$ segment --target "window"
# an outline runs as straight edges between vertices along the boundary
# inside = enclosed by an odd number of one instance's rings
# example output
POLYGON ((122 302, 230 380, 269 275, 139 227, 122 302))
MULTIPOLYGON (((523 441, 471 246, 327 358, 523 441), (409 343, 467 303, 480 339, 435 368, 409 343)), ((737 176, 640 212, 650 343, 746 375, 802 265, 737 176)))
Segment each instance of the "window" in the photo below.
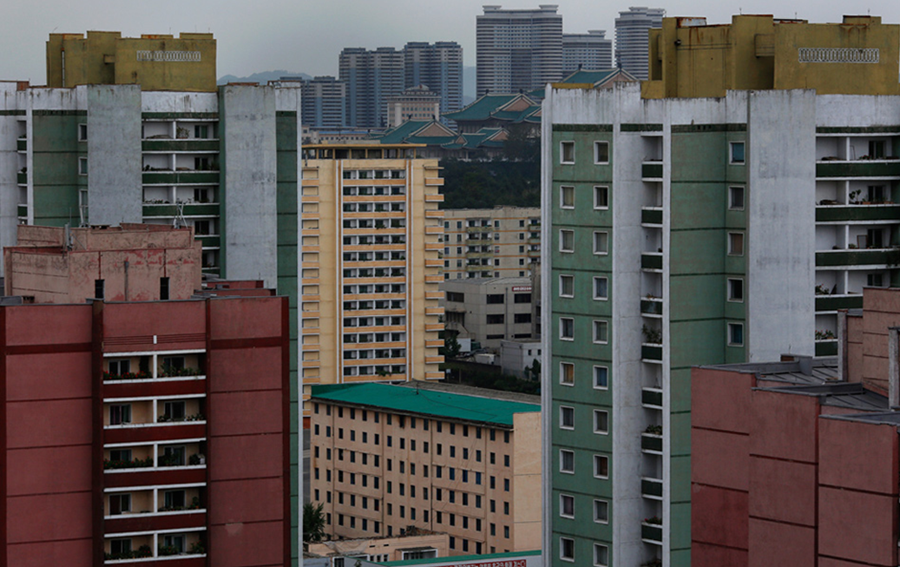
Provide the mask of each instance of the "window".
POLYGON ((728 233, 728 254, 740 256, 744 254, 744 233, 728 233))
POLYGON ((87 141, 88 137, 87 124, 78 124, 78 141, 87 141))
POLYGON ((560 317, 560 339, 565 340, 574 340, 574 321, 572 318, 568 318, 560 317))
POLYGON ((570 538, 560 537, 560 559, 567 561, 574 562, 574 540, 570 538))
POLYGON ((505 317, 504 314, 488 314, 486 317, 486 324, 490 325, 499 324, 504 324, 505 317))
POLYGON ((164 492, 164 505, 167 510, 179 510, 184 509, 186 500, 186 494, 185 490, 172 490, 164 492))
POLYGON ((160 300, 169 300, 169 277, 160 277, 160 300))
POLYGON ((110 375, 116 375, 120 376, 130 372, 130 359, 119 359, 117 360, 110 360, 108 364, 109 369, 108 371, 110 375))
POLYGON ((867 274, 867 287, 883 287, 883 278, 882 274, 876 273, 867 274))
POLYGON ((574 208, 574 201, 575 195, 573 186, 560 186, 560 208, 570 209, 574 208))
POLYGON ((183 421, 185 418, 185 401, 168 401, 164 403, 164 413, 163 418, 159 421, 183 421))
MULTIPOLYGON (((574 364, 565 362, 560 362, 560 372, 559 374, 560 384, 571 386, 574 385, 574 364)), ((493 463, 493 458, 494 454, 492 453, 491 455, 493 463)))
POLYGON ((112 555, 120 555, 129 554, 132 550, 132 539, 111 539, 110 542, 110 551, 112 555))
POLYGON ((733 186, 729 188, 729 209, 734 210, 744 210, 744 186, 733 186))
POLYGON ((608 523, 608 502, 603 500, 594 500, 594 521, 598 523, 608 523))
POLYGON ((594 141, 594 164, 605 164, 609 163, 609 143, 604 141, 594 141))
POLYGON ((84 176, 88 175, 88 157, 78 157, 78 174, 84 176))
POLYGON ((599 344, 604 344, 608 343, 608 322, 604 321, 594 320, 593 323, 593 342, 599 344))
POLYGON ((109 516, 131 512, 131 495, 127 493, 123 494, 112 494, 109 498, 109 516))
POLYGON ((158 466, 185 466, 185 446, 170 446, 164 448, 163 456, 159 459, 158 466))
POLYGON ((101 279, 97 279, 95 282, 95 290, 94 297, 97 299, 104 299, 105 295, 105 280, 101 279))
POLYGON ((560 455, 560 472, 565 473, 574 474, 574 452, 569 450, 560 450, 559 457, 560 455))
POLYGON ((110 405, 109 409, 110 413, 110 417, 109 421, 110 425, 118 425, 131 423, 131 404, 117 404, 113 405, 110 405))
POLYGON ((596 567, 608 567, 608 546, 600 544, 595 543, 593 546, 593 565, 596 567))
POLYGON ((882 140, 870 140, 868 143, 868 155, 869 159, 883 159, 885 154, 885 142, 882 140))
POLYGON ((601 232, 593 232, 593 253, 599 255, 603 255, 608 254, 608 232, 599 231, 601 232))
POLYGON ((595 276, 593 279, 593 300, 608 300, 608 278, 603 276, 595 276))
POLYGON ((729 278, 727 281, 727 285, 728 301, 743 302, 743 280, 739 278, 729 278))
POLYGON ((594 476, 597 478, 608 478, 608 457, 601 455, 594 455, 594 476))
POLYGON ((574 276, 570 275, 559 275, 559 295, 562 297, 574 297, 574 276))
POLYGON ((575 141, 562 141, 560 144, 560 163, 565 164, 575 164, 575 141))
POLYGON ((572 230, 561 229, 559 232, 559 246, 561 252, 574 252, 574 231, 572 230))
POLYGON ((574 497, 569 495, 564 495, 560 495, 560 506, 559 513, 561 517, 570 518, 574 519, 574 497))
POLYGON ((594 433, 603 434, 608 434, 608 412, 604 410, 596 410, 596 408, 593 412, 594 420, 594 433))
POLYGON ((599 389, 608 389, 608 368, 604 366, 593 366, 594 382, 594 388, 599 389))
POLYGON ((446 301, 451 302, 460 302, 460 303, 464 302, 464 295, 463 293, 447 291, 446 294, 446 301))
POLYGON ((197 138, 204 139, 209 138, 209 125, 195 125, 194 130, 194 137, 197 138))
POLYGON ((739 323, 728 323, 728 346, 743 346, 744 342, 743 335, 743 324, 739 323))
POLYGON ((132 451, 129 449, 110 449, 110 461, 121 461, 128 462, 132 461, 132 451))
POLYGON ((744 142, 730 142, 730 163, 735 164, 745 164, 745 146, 744 142))
POLYGON ((486 297, 486 304, 505 304, 505 298, 504 294, 488 294, 486 297))
POLYGON ((561 406, 559 415, 560 421, 560 428, 565 429, 574 429, 574 408, 566 406, 561 406))
POLYGON ((174 551, 174 554, 180 554, 185 552, 185 536, 182 534, 166 534, 163 538, 163 545, 165 548, 169 548, 168 551, 174 551))
POLYGON ((608 186, 594 186, 594 201, 593 205, 595 210, 601 210, 608 209, 608 186))

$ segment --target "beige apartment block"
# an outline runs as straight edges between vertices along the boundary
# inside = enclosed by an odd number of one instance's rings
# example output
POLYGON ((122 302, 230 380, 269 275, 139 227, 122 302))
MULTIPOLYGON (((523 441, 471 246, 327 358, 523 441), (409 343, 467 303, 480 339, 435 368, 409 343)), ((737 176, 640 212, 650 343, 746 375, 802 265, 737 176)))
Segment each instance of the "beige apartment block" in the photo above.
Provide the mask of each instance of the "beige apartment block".
POLYGON ((484 277, 528 277, 531 264, 540 262, 540 208, 530 207, 497 206, 491 209, 444 209, 444 280, 484 277))
POLYGON ((443 231, 440 188, 442 184, 437 160, 416 157, 417 145, 350 145, 312 145, 303 147, 303 174, 301 204, 301 287, 300 292, 301 368, 306 400, 310 384, 339 384, 348 382, 430 380, 443 378, 438 366, 443 360, 437 349, 444 345, 438 334, 443 330, 440 283, 440 252, 443 231))
POLYGON ((541 417, 538 397, 435 383, 393 385, 369 383, 313 386, 311 402, 311 499, 324 505, 326 533, 338 538, 392 537, 417 529, 449 534, 449 555, 500 553, 533 549, 541 536, 541 417))

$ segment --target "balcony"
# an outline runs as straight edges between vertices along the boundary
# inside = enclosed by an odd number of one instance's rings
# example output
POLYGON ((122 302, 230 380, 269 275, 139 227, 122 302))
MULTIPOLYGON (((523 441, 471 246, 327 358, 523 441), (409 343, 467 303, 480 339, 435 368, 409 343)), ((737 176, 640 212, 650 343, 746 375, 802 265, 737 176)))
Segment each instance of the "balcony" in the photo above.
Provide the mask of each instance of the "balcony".
POLYGON ((661 226, 663 222, 663 212, 662 208, 654 207, 643 207, 642 210, 641 224, 646 225, 661 226))
POLYGON ((662 545, 662 541, 663 537, 661 521, 657 518, 651 518, 641 523, 641 528, 642 542, 658 545, 662 545))
POLYGON ((652 317, 661 317, 663 312, 663 304, 661 298, 651 298, 649 297, 641 300, 641 314, 652 317))
POLYGON ((470 234, 489 233, 493 232, 493 226, 466 226, 466 232, 470 234))
POLYGON ((830 339, 830 340, 815 341, 815 357, 837 356, 838 345, 837 340, 830 339))
POLYGON ((859 266, 883 266, 900 264, 900 249, 894 248, 889 249, 866 249, 826 251, 816 252, 816 267, 859 266))
POLYGON ((27 139, 23 138, 18 138, 17 141, 17 151, 20 152, 26 152, 27 150, 27 139))
POLYGON ((892 221, 900 220, 900 205, 892 204, 872 204, 868 205, 828 205, 816 207, 816 222, 892 221))
POLYGON ((147 152, 219 152, 219 140, 215 139, 144 139, 142 142, 142 151, 147 152))
POLYGON ((142 175, 142 183, 146 185, 151 184, 171 185, 180 184, 218 184, 220 180, 220 175, 219 171, 211 171, 195 170, 193 171, 144 171, 142 175))
POLYGON ((663 267, 663 260, 662 253, 654 252, 646 252, 641 254, 641 268, 644 270, 657 271, 661 271, 663 267))
POLYGON ((663 177, 663 164, 660 162, 644 162, 642 165, 642 178, 646 181, 661 181, 663 177))
POLYGON ((816 178, 878 177, 900 177, 900 160, 858 160, 856 161, 835 161, 827 162, 821 161, 816 163, 816 178))
POLYGON ((663 492, 663 485, 662 480, 648 477, 642 477, 641 482, 641 493, 643 497, 654 500, 662 500, 663 492))
MULTIPOLYGON (((165 202, 144 202, 142 213, 144 217, 157 217, 161 216, 168 217, 174 217, 179 214, 178 205, 165 202)), ((214 216, 218 217, 220 214, 220 208, 219 204, 184 203, 182 213, 186 216, 214 216)))
POLYGON ((18 173, 17 174, 17 183, 20 185, 27 185, 27 173, 25 172, 20 172, 18 173))
POLYGON ((28 213, 28 209, 27 205, 18 205, 17 208, 17 213, 18 217, 23 218, 27 217, 28 213))
POLYGON ((832 311, 843 309, 854 309, 863 307, 863 298, 862 294, 847 294, 845 295, 816 295, 815 300, 815 309, 817 312, 832 311))
POLYGON ((645 408, 656 409, 663 409, 663 391, 658 388, 652 388, 646 387, 642 389, 642 404, 645 408))
POLYGON ((657 344, 643 343, 641 347, 641 359, 646 362, 661 363, 662 361, 662 346, 657 344))
POLYGON ((493 258, 493 253, 488 251, 489 252, 469 252, 467 251, 464 256, 468 259, 484 259, 493 258))
POLYGON ((662 455, 663 451, 663 442, 661 434, 649 433, 644 432, 641 436, 641 448, 644 453, 662 455))

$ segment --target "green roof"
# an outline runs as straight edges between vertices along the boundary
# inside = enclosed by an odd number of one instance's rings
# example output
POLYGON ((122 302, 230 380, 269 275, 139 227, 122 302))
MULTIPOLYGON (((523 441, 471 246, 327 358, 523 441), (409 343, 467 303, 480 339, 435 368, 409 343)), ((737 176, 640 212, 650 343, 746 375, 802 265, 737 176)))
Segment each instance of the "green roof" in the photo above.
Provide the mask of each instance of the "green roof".
POLYGON ((570 84, 587 83, 596 84, 605 80, 616 73, 619 69, 598 70, 579 70, 574 72, 562 80, 561 82, 570 84))
POLYGON ((466 395, 428 389, 373 383, 318 385, 312 386, 311 397, 315 399, 431 416, 481 423, 488 423, 512 427, 514 413, 540 412, 540 405, 466 395))
POLYGON ((453 120, 486 120, 491 118, 493 114, 502 106, 512 101, 519 95, 515 94, 485 94, 466 107, 458 111, 443 114, 444 117, 453 120))
POLYGON ((526 551, 477 555, 454 556, 434 558, 387 562, 378 564, 390 567, 397 567, 419 565, 427 565, 439 563, 447 563, 456 564, 465 562, 512 558, 533 556, 537 556, 541 554, 541 550, 534 550, 530 551, 526 551))

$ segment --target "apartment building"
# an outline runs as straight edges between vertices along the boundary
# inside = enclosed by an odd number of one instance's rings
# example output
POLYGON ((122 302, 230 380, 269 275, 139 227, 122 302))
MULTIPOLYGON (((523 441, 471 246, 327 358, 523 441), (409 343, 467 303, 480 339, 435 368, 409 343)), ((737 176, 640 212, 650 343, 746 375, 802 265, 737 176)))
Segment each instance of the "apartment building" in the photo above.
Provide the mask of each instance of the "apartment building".
POLYGON ((692 519, 692 564, 701 566, 778 564, 809 565, 836 564, 889 566, 897 563, 896 527, 898 491, 898 427, 900 423, 897 375, 897 325, 900 321, 900 289, 864 289, 864 309, 840 312, 842 353, 838 360, 783 356, 778 362, 697 367, 692 373, 692 487, 694 496, 692 519))
POLYGON ((348 125, 353 128, 382 129, 387 128, 387 101, 389 97, 399 94, 405 88, 404 63, 404 53, 392 47, 381 47, 371 51, 361 47, 343 48, 339 57, 339 79, 347 84, 347 117, 348 125))
POLYGON ((408 42, 404 48, 405 87, 410 88, 419 85, 424 85, 440 96, 440 113, 458 111, 462 106, 463 80, 462 72, 463 50, 457 42, 447 41, 433 42, 408 42))
MULTIPOLYGON (((100 565, 163 564, 194 566, 268 564, 289 565, 292 558, 291 501, 289 310, 287 297, 228 297, 225 288, 204 299, 183 299, 177 285, 172 287, 178 297, 168 301, 92 302, 22 304, 22 297, 6 297, 0 307, 3 378, 1 407, 5 416, 0 444, 0 499, 4 516, 15 520, 2 523, 3 558, 8 565, 100 565)), ((153 264, 136 257, 125 247, 135 285, 154 278, 142 271, 153 264)), ((135 234, 110 232, 79 237, 120 238, 132 246, 135 234)), ((34 245, 34 254, 63 254, 65 246, 34 245)), ((22 250, 7 252, 7 265, 27 262, 22 250)), ((79 275, 51 275, 55 279, 69 277, 72 288, 79 286, 79 275)), ((100 250, 111 265, 117 262, 113 249, 100 250)), ((182 266, 168 265, 172 279, 182 266)), ((200 287, 199 270, 194 270, 193 283, 200 287)), ((120 260, 117 275, 125 278, 120 260)), ((184 228, 171 235, 181 239, 184 228)), ((194 249, 196 266, 201 251, 194 249)), ((28 233, 41 227, 22 227, 28 233)))
POLYGON ((581 70, 605 70, 613 68, 613 41, 605 37, 605 30, 592 30, 585 34, 562 34, 562 71, 564 75, 581 70))
POLYGON ((458 338, 468 338, 481 343, 483 347, 498 350, 504 340, 536 338, 540 336, 539 315, 535 313, 536 304, 532 277, 502 277, 498 278, 481 278, 445 281, 440 286, 444 293, 445 325, 447 331, 456 333, 458 338))
POLYGON ((477 96, 493 93, 517 93, 543 88, 547 83, 559 80, 562 74, 562 15, 557 13, 557 5, 542 5, 536 9, 505 9, 497 5, 484 5, 484 14, 476 16, 476 50, 477 96))
POLYGON ((472 278, 530 277, 532 265, 540 260, 540 209, 535 207, 498 206, 491 209, 444 209, 444 224, 443 271, 445 280, 472 278))
POLYGON ((552 488, 545 501, 556 505, 563 486, 572 488, 589 517, 593 499, 608 496, 611 523, 586 534, 573 519, 549 507, 546 545, 554 565, 591 558, 598 564, 623 565, 660 560, 664 566, 690 564, 690 365, 776 360, 783 351, 824 356, 836 353, 837 309, 860 307, 862 287, 893 285, 897 279, 894 244, 898 233, 897 195, 900 164, 896 159, 900 129, 900 99, 891 96, 819 95, 810 90, 728 91, 724 98, 642 99, 638 85, 623 83, 608 91, 553 89, 545 100, 543 114, 544 210, 551 223, 544 225, 544 368, 549 369, 547 470, 552 488), (575 431, 554 427, 562 405, 575 407, 575 431), (646 430, 663 431, 654 451, 642 450, 640 440, 646 430), (644 537, 642 519, 659 518, 658 537, 644 537), (608 415, 608 434, 596 434, 596 415, 608 415), (663 480, 661 490, 642 485, 642 476, 663 480))
POLYGON ((616 44, 615 49, 616 65, 630 73, 640 80, 647 80, 649 76, 649 48, 648 41, 651 28, 660 28, 666 11, 662 8, 630 7, 628 11, 621 11, 615 21, 615 32, 616 44))
POLYGON ((349 384, 314 387, 312 398, 311 475, 312 501, 323 503, 328 533, 347 538, 396 535, 411 529, 448 533, 450 555, 512 552, 532 549, 541 534, 540 503, 534 496, 541 484, 539 431, 541 418, 540 407, 532 396, 516 395, 515 402, 499 392, 431 384, 407 384, 399 387, 383 384, 349 384))
POLYGON ((302 196, 300 324, 303 349, 301 363, 305 399, 310 385, 366 381, 398 381, 442 379, 443 373, 439 370, 443 308, 439 304, 441 237, 443 233, 440 188, 442 184, 437 160, 416 158, 417 145, 312 145, 304 147, 302 196))
POLYGON ((339 130, 348 127, 347 110, 347 86, 345 82, 330 76, 318 76, 310 80, 302 81, 301 88, 302 122, 304 126, 317 129, 339 130))

